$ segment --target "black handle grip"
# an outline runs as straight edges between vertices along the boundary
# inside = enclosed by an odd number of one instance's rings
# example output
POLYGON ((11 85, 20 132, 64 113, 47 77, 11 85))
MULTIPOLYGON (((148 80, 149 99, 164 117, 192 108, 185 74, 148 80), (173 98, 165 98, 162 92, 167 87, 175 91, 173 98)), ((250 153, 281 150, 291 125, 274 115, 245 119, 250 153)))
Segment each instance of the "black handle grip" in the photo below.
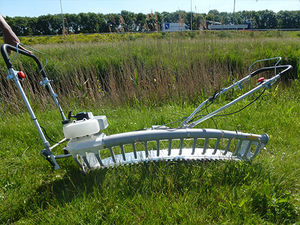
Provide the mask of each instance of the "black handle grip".
POLYGON ((43 77, 46 78, 47 76, 40 61, 39 60, 35 55, 28 52, 19 48, 18 49, 15 47, 11 45, 7 44, 3 44, 1 47, 1 53, 4 60, 6 64, 7 68, 8 69, 13 68, 13 66, 9 58, 8 54, 8 50, 14 51, 26 56, 33 58, 37 64, 43 77))
POLYGON ((280 75, 285 73, 294 68, 292 67, 294 66, 288 65, 280 65, 280 66, 264 67, 257 70, 251 73, 250 76, 253 77, 258 74, 263 72, 277 69, 285 69, 279 73, 280 75))

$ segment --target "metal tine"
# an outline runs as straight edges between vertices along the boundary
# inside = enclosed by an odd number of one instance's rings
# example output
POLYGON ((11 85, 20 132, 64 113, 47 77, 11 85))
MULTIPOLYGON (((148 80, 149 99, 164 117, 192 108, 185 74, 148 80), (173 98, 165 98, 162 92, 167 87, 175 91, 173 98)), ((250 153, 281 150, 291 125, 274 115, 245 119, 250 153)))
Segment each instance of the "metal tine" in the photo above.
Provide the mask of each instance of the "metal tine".
POLYGON ((192 151, 192 155, 196 154, 195 153, 196 146, 197 142, 197 138, 194 138, 193 146, 192 151))
POLYGON ((116 163, 115 155, 113 151, 112 147, 109 148, 113 162, 116 163))
POLYGON ((124 161, 126 161, 126 158, 124 149, 123 145, 120 145, 120 147, 122 155, 124 161))
POLYGON ((179 155, 182 155, 182 151, 184 142, 184 140, 182 137, 180 140, 180 146, 179 155))
POLYGON ((133 150, 135 159, 137 159, 137 155, 135 143, 132 143, 133 150))
POLYGON ((260 142, 259 142, 255 151, 253 155, 252 155, 250 159, 252 159, 257 156, 257 155, 260 151, 265 145, 260 142))
POLYGON ((239 138, 236 148, 235 153, 232 155, 237 156, 240 150, 242 145, 242 142, 239 138))
POLYGON ((155 141, 157 142, 157 156, 159 156, 160 152, 160 140, 155 141))
POLYGON ((104 165, 101 159, 100 154, 95 154, 95 156, 98 161, 100 165, 100 166, 104 167, 104 165))
POLYGON ((172 143, 172 139, 169 139, 168 152, 168 156, 172 155, 171 154, 172 143))
POLYGON ((149 155, 148 148, 148 142, 146 141, 144 142, 145 148, 145 153, 147 159, 149 155))
POLYGON ((81 167, 82 170, 84 170, 82 163, 80 163, 77 157, 78 156, 73 156, 73 158, 77 164, 81 167))
POLYGON ((218 149, 220 141, 220 138, 218 138, 216 142, 215 148, 212 154, 215 155, 218 149))
POLYGON ((206 152, 207 147, 209 140, 209 138, 206 138, 204 143, 202 155, 203 154, 207 153, 206 152))
POLYGON ((245 152, 242 157, 245 158, 247 158, 247 156, 249 152, 253 142, 251 141, 249 141, 249 142, 245 151, 245 152))
POLYGON ((89 164, 87 159, 86 156, 82 156, 84 163, 87 165, 88 169, 91 169, 90 164, 89 164))
POLYGON ((223 155, 226 155, 229 149, 231 143, 233 139, 234 138, 230 138, 229 140, 228 138, 228 142, 224 152, 223 155))

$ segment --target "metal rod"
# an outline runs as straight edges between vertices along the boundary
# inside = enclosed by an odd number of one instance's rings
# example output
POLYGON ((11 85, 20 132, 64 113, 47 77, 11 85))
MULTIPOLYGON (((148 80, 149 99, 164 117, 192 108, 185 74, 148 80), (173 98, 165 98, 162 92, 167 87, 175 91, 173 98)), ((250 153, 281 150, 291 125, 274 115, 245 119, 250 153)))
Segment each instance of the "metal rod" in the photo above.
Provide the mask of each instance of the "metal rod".
POLYGON ((194 138, 193 146, 192 151, 192 155, 196 154, 195 153, 196 146, 197 142, 197 138, 194 138))
POLYGON ((235 152, 234 153, 235 156, 239 155, 239 152, 241 148, 242 142, 243 141, 239 140, 238 141, 235 152))
POLYGON ((100 154, 95 154, 95 156, 98 161, 101 167, 102 166, 103 168, 104 165, 101 158, 100 154))
POLYGON ((232 143, 233 138, 230 138, 228 141, 227 145, 223 154, 224 155, 226 155, 230 147, 231 141, 232 143))
POLYGON ((62 109, 60 105, 57 97, 58 97, 56 93, 54 91, 50 83, 50 82, 46 76, 43 81, 43 83, 45 83, 46 84, 53 99, 61 115, 63 121, 67 120, 66 119, 66 118, 62 109))
POLYGON ((249 142, 247 146, 243 155, 242 154, 243 159, 244 157, 245 159, 248 154, 250 150, 253 143, 254 142, 250 141, 249 142))
POLYGON ((206 152, 207 147, 209 140, 209 138, 206 138, 204 143, 202 155, 203 154, 207 153, 206 152))
POLYGON ((115 155, 112 148, 113 147, 109 148, 113 162, 116 163, 115 155))
POLYGON ((222 111, 233 105, 242 100, 253 93, 264 87, 264 84, 262 84, 253 89, 241 96, 234 100, 222 107, 205 116, 198 120, 188 125, 188 127, 194 127, 200 123, 216 115, 222 111))
POLYGON ((132 143, 133 150, 135 159, 137 159, 137 155, 135 143, 132 143))
POLYGON ((67 158, 72 156, 72 154, 65 154, 63 155, 55 155, 54 158, 57 159, 67 158))
POLYGON ((87 156, 82 156, 84 162, 89 169, 91 169, 91 167, 86 157, 87 156))
POLYGON ((120 147, 122 155, 124 161, 126 161, 126 158, 124 149, 123 145, 120 145, 120 147))
POLYGON ((146 140, 144 143, 145 149, 145 153, 147 159, 149 155, 148 148, 148 143, 146 140))
POLYGON ((250 160, 251 159, 257 156, 257 155, 260 151, 265 145, 266 144, 264 144, 260 142, 259 142, 255 151, 253 155, 254 156, 251 156, 250 160))
POLYGON ((42 130, 34 113, 29 102, 25 93, 20 83, 19 79, 17 75, 17 72, 15 71, 11 68, 12 69, 9 69, 10 74, 13 76, 14 80, 19 91, 27 108, 30 115, 35 125, 42 140, 43 144, 46 149, 50 151, 50 145, 48 141, 47 141, 45 136, 42 130))
POLYGON ((182 155, 182 151, 184 142, 184 140, 182 137, 180 140, 180 146, 179 155, 182 155))
POLYGON ((218 138, 216 142, 215 149, 214 147, 214 152, 211 154, 215 155, 218 149, 220 141, 220 138, 218 138))
POLYGON ((264 87, 268 87, 268 88, 280 78, 281 74, 282 74, 292 69, 292 65, 287 65, 277 66, 279 62, 277 61, 274 67, 264 67, 257 70, 251 73, 245 77, 226 88, 224 88, 218 93, 214 95, 213 99, 235 87, 238 86, 242 89, 242 84, 246 82, 252 78, 254 76, 258 74, 266 71, 279 69, 283 69, 281 72, 269 79, 264 81, 264 82, 231 102, 222 107, 207 115, 192 123, 188 124, 188 123, 200 110, 203 106, 209 102, 213 98, 210 98, 201 103, 188 118, 181 123, 181 127, 189 127, 191 128, 208 119, 214 116, 220 112, 231 106, 239 101, 243 100, 243 99, 264 87))
POLYGON ((168 155, 170 156, 171 155, 172 143, 172 139, 168 139, 170 140, 167 142, 169 142, 168 149, 168 155))
POLYGON ((63 139, 57 143, 50 147, 50 151, 51 150, 55 148, 61 144, 68 140, 68 139, 65 138, 63 139))

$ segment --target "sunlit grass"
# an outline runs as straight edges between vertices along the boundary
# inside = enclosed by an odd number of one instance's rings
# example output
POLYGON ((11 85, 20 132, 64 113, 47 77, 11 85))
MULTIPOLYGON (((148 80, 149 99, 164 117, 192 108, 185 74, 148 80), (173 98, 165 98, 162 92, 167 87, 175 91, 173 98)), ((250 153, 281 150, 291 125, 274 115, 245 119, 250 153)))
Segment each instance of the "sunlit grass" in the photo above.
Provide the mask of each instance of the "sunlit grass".
MULTIPOLYGON (((26 113, 4 119, 0 122, 1 137, 0 170, 1 203, 0 207, 1 223, 64 223, 66 220, 71 223, 120 223, 135 224, 144 223, 148 224, 163 223, 226 223, 235 224, 248 223, 252 224, 273 223, 294 223, 297 218, 299 200, 299 156, 300 100, 297 94, 300 89, 299 82, 288 89, 279 89, 268 92, 264 98, 239 114, 216 120, 218 128, 262 134, 266 132, 270 135, 270 142, 265 150, 251 163, 237 163, 225 162, 204 164, 195 162, 187 163, 154 163, 122 167, 91 172, 87 175, 82 174, 76 164, 71 159, 59 161, 62 169, 54 172, 47 163, 39 154, 42 145, 30 118, 26 113)), ((187 115, 193 110, 193 106, 170 104, 159 107, 149 108, 143 105, 128 107, 94 107, 90 109, 96 115, 106 114, 110 124, 105 133, 110 134, 141 129, 156 124, 166 123, 187 115)), ((47 130, 50 136, 55 139, 62 137, 60 117, 56 111, 37 112, 41 123, 47 130)), ((208 121, 199 127, 215 127, 213 121, 208 121)))

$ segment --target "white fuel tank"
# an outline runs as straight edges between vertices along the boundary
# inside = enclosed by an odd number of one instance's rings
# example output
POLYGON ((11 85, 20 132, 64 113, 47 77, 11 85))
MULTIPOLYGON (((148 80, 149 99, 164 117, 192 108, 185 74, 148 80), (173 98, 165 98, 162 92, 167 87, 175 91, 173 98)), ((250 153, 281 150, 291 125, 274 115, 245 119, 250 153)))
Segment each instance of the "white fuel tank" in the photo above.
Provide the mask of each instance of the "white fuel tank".
POLYGON ((95 134, 100 132, 100 130, 107 128, 108 124, 106 116, 97 116, 90 119, 76 120, 63 126, 63 132, 66 139, 70 139, 75 138, 82 137, 95 134))

